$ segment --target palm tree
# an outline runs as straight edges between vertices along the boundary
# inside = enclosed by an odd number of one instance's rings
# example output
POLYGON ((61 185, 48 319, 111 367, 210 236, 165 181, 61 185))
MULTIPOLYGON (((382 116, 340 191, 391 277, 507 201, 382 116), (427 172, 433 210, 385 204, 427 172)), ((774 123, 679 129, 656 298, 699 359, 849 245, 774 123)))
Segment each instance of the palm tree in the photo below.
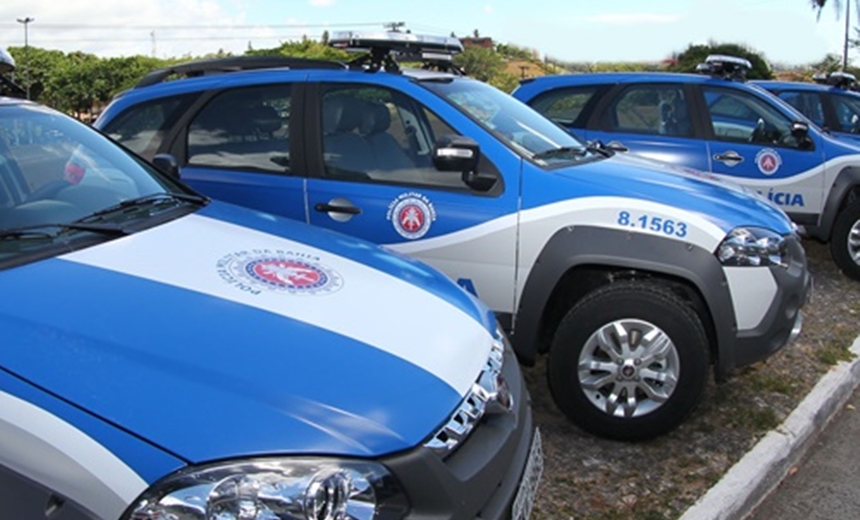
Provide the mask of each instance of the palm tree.
MULTIPOLYGON (((843 50, 843 55, 842 70, 845 71, 847 67, 847 60, 849 40, 850 10, 851 0, 845 0, 845 28, 843 50)), ((810 0, 813 8, 817 12, 817 16, 819 19, 824 6, 829 2, 826 0, 810 0)), ((838 17, 841 12, 841 6, 842 0, 834 0, 831 2, 835 9, 838 17)), ((855 0, 857 3, 857 9, 860 13, 860 0, 855 0)))

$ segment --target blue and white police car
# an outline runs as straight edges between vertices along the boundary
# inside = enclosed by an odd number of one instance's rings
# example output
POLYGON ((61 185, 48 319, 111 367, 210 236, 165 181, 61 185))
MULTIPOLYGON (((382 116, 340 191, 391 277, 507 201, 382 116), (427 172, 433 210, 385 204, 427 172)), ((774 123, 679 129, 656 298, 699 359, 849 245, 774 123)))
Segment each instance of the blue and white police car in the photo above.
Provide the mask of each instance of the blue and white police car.
POLYGON ((516 359, 489 309, 434 268, 360 240, 271 215, 208 200, 162 174, 103 135, 69 117, 32 102, 0 97, 0 330, 0 516, 11 519, 236 520, 471 518, 528 519, 542 469, 541 440, 532 423, 529 399, 516 359))
POLYGON ((767 201, 693 172, 673 171, 658 163, 592 149, 522 103, 484 83, 460 75, 447 59, 460 41, 403 33, 333 33, 331 44, 368 51, 349 63, 251 57, 183 64, 151 73, 112 102, 95 125, 145 157, 175 157, 182 179, 211 196, 365 238, 438 267, 489 304, 509 331, 520 361, 531 364, 539 353, 549 353, 549 381, 556 402, 570 419, 593 433, 622 439, 642 439, 664 433, 681 423, 700 401, 711 365, 721 380, 735 368, 761 360, 789 343, 799 333, 808 280, 804 251, 787 216, 767 201), (403 69, 398 63, 423 60, 423 68, 403 69))
POLYGON ((817 74, 813 77, 814 83, 772 80, 757 80, 749 82, 770 91, 802 113, 821 129, 835 136, 860 141, 860 92, 856 92, 857 82, 855 74, 839 71, 835 71, 824 74, 817 74))
POLYGON ((512 94, 585 140, 602 142, 614 151, 627 151, 684 167, 698 169, 741 184, 759 192, 784 209, 807 236, 822 241, 829 241, 832 257, 839 268, 849 277, 860 280, 860 147, 848 140, 838 139, 822 131, 791 106, 759 86, 743 81, 744 69, 751 68, 747 60, 729 56, 711 56, 700 69, 704 74, 656 73, 602 73, 547 76, 524 81, 512 94))

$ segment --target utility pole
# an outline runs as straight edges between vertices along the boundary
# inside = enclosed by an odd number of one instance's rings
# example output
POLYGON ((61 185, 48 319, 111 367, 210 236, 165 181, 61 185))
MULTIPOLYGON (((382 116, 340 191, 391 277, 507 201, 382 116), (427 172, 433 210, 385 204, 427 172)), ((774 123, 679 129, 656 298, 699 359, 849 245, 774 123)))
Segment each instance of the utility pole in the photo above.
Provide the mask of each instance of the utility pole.
POLYGON ((847 68, 848 56, 849 31, 850 11, 850 7, 852 0, 844 0, 846 5, 845 26, 844 41, 843 52, 843 56, 842 71, 845 72, 847 68))
POLYGON ((24 27, 24 44, 25 66, 25 83, 26 99, 30 100, 30 65, 28 45, 28 27, 31 22, 35 21, 35 19, 31 17, 26 17, 24 18, 17 18, 17 22, 22 23, 24 27))

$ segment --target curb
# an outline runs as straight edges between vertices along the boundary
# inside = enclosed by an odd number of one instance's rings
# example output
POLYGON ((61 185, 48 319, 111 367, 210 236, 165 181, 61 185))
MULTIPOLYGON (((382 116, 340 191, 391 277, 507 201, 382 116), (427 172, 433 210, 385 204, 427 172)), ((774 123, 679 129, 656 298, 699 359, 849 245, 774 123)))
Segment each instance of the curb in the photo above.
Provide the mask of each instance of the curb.
POLYGON ((801 458, 830 420, 844 405, 860 383, 860 336, 857 336, 849 350, 855 357, 853 361, 839 363, 826 374, 781 425, 766 435, 719 480, 710 490, 685 512, 679 520, 743 520, 777 486, 788 472, 801 458))

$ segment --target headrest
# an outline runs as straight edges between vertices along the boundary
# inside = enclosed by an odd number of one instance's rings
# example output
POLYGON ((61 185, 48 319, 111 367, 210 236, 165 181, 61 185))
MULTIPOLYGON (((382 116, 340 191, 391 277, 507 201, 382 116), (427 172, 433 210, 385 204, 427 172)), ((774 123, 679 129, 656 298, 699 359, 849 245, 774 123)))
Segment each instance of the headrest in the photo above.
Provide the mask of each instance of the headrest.
POLYGON ((390 126, 391 122, 391 117, 389 109, 384 103, 368 103, 362 114, 362 119, 360 131, 363 135, 367 135, 386 132, 390 126))
POLYGON ((359 127, 361 117, 358 108, 360 102, 358 99, 346 96, 333 96, 324 99, 323 106, 323 130, 324 134, 330 134, 344 132, 349 132, 359 127))

